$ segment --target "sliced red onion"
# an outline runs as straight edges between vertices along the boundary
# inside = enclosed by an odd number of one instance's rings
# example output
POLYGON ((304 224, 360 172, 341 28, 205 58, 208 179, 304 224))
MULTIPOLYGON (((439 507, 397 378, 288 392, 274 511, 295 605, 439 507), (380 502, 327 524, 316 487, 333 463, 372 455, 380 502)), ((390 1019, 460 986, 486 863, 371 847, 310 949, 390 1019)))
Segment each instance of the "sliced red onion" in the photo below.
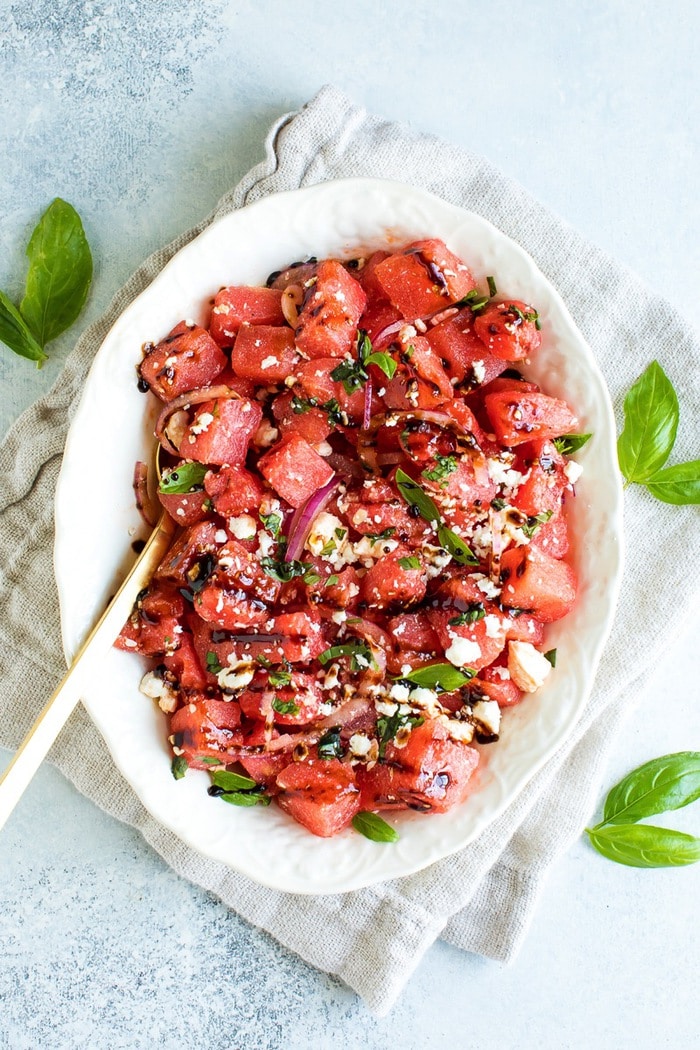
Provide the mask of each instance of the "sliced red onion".
POLYGON ((500 580, 501 562, 501 557, 504 548, 503 539, 503 531, 505 523, 503 513, 492 508, 489 509, 489 522, 492 534, 492 551, 490 561, 490 579, 495 584, 499 584, 500 580))
POLYGON ((181 409, 188 408, 208 401, 231 398, 240 399, 240 395, 224 384, 216 386, 195 389, 182 394, 165 404, 158 418, 155 429, 155 435, 163 447, 173 456, 179 456, 179 451, 171 442, 165 432, 169 420, 173 414, 181 409))
POLYGON ((371 415, 373 391, 373 386, 371 376, 366 381, 364 393, 364 405, 362 429, 366 430, 369 428, 371 420, 371 415))
POLYGON ((276 274, 274 278, 268 286, 277 289, 285 289, 291 284, 303 285, 317 274, 318 264, 313 262, 308 263, 300 263, 294 266, 288 268, 276 274))
POLYGON ((376 334, 372 340, 372 345, 375 350, 387 344, 391 341, 391 337, 399 332, 404 327, 410 323, 404 319, 400 319, 384 327, 376 334))
POLYGON ((318 490, 299 508, 294 513, 287 535, 287 547, 285 555, 285 562, 297 561, 301 554, 315 518, 324 508, 330 500, 339 485, 339 479, 334 477, 324 486, 318 490))
POLYGON ((136 501, 136 505, 145 523, 150 527, 154 527, 158 518, 158 513, 148 491, 148 468, 146 464, 140 460, 135 463, 133 478, 133 485, 136 501))

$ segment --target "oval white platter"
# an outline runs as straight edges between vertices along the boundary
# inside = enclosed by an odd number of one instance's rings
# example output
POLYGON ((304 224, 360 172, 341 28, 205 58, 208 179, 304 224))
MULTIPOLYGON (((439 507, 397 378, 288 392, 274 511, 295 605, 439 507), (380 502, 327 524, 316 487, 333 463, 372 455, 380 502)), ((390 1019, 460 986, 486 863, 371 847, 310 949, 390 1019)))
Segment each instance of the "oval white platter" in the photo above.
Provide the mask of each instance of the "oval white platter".
POLYGON ((576 457, 585 469, 569 507, 573 563, 580 580, 579 598, 572 614, 549 628, 546 647, 558 649, 557 669, 538 693, 504 713, 501 740, 485 749, 474 791, 465 804, 444 815, 403 814, 391 817, 401 836, 393 845, 372 843, 350 829, 331 840, 317 839, 275 807, 247 809, 223 805, 207 795, 208 774, 193 770, 177 783, 171 776, 166 717, 137 690, 145 664, 132 655, 113 650, 105 655, 100 674, 86 688, 84 703, 120 770, 152 815, 194 849, 269 887, 302 894, 343 892, 414 872, 466 846, 500 815, 571 732, 591 690, 600 654, 610 628, 622 570, 622 493, 616 462, 614 420, 605 383, 592 354, 555 289, 518 245, 481 217, 415 188, 383 180, 351 179, 275 195, 224 217, 183 248, 116 322, 96 356, 69 433, 57 491, 55 559, 65 653, 71 659, 133 559, 132 539, 145 533, 134 504, 131 482, 134 462, 152 455, 155 399, 137 392, 135 369, 144 342, 159 340, 183 317, 207 324, 211 297, 224 284, 262 284, 270 272, 307 256, 349 258, 389 244, 397 246, 418 238, 440 237, 480 276, 493 275, 502 293, 531 303, 540 311, 543 345, 526 372, 550 394, 566 398, 578 414, 581 429, 595 436, 576 457))

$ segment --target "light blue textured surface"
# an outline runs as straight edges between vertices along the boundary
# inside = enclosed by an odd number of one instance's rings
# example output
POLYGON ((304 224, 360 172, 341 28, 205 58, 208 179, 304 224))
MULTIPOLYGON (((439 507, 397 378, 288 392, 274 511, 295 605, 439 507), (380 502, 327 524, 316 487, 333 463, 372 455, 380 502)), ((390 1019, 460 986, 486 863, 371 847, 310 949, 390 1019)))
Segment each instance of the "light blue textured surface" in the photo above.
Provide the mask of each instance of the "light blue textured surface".
MULTIPOLYGON (((20 411, 48 389, 77 336, 146 255, 207 214, 221 195, 260 157, 268 123, 331 80, 372 110, 479 150, 579 229, 636 270, 692 319, 700 304, 700 100, 697 47, 700 36, 700 5, 688 0, 663 10, 650 2, 578 3, 573 15, 551 2, 436 5, 409 0, 384 5, 358 0, 339 9, 307 2, 35 0, 30 4, 0 2, 0 135, 3 163, 0 167, 0 287, 16 296, 24 274, 23 246, 39 213, 57 193, 77 205, 97 260, 93 294, 79 325, 51 347, 51 360, 41 372, 0 349, 0 425, 3 431, 20 411)), ((375 1022, 350 992, 304 964, 167 869, 130 829, 117 825, 79 796, 52 768, 43 768, 2 835, 0 847, 0 1048, 266 1047, 425 1047, 690 1047, 697 1045, 697 910, 700 870, 641 872, 608 864, 579 842, 554 871, 520 957, 508 970, 439 944, 428 954, 390 1018, 375 1022)), ((696 644, 678 642, 645 691, 611 759, 609 782, 652 755, 700 746, 696 644)), ((674 825, 699 833, 697 812, 675 814, 674 825)))

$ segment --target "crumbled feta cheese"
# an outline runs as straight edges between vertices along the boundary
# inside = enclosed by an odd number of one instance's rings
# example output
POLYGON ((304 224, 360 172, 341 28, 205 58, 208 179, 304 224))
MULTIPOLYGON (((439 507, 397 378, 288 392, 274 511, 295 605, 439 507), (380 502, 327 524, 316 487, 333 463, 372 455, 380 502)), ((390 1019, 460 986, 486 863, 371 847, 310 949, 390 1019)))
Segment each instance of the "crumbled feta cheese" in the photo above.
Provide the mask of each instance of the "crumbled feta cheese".
POLYGON ((502 589, 489 578, 480 574, 475 574, 473 577, 479 590, 488 598, 494 598, 499 596, 502 589))
POLYGON ((371 746, 371 742, 369 738, 361 734, 353 734, 348 741, 349 749, 352 754, 359 757, 364 757, 369 753, 371 746))
POLYGON ((325 458, 331 455, 333 450, 331 445, 327 441, 323 440, 314 446, 319 455, 325 458))
POLYGON ((493 614, 487 614, 484 619, 484 624, 487 638, 498 638, 505 630, 505 628, 501 618, 493 614))
POLYGON ((191 434, 198 435, 207 431, 210 425, 214 420, 213 414, 209 412, 203 412, 192 425, 190 428, 191 434))
POLYGON ((476 360, 472 362, 472 370, 474 378, 478 384, 483 384, 486 376, 485 366, 483 360, 476 360))
POLYGON ((339 518, 323 510, 314 520, 305 546, 313 555, 321 557, 334 568, 341 568, 355 560, 353 549, 348 540, 348 530, 339 518))
POLYGON ((521 484, 525 476, 524 474, 512 468, 514 457, 512 453, 502 453, 498 458, 494 457, 490 457, 486 459, 488 473, 490 477, 496 484, 505 486, 506 488, 515 489, 521 484))
POLYGON ((165 713, 172 713, 176 710, 178 701, 177 692, 173 689, 171 685, 152 671, 148 671, 141 680, 139 688, 142 693, 152 699, 157 700, 159 706, 165 713))
POLYGON ((268 420, 263 419, 260 424, 254 436, 254 444, 259 447, 268 447, 278 440, 279 434, 279 430, 271 425, 268 420))
POLYGON ((229 529, 236 538, 241 540, 254 538, 256 531, 256 524, 255 520, 252 516, 244 514, 238 517, 233 517, 229 519, 229 529))
POLYGON ((409 687, 400 683, 396 683, 392 685, 388 695, 394 700, 398 702, 404 702, 408 700, 410 691, 409 687))
POLYGON ((566 475, 569 483, 572 487, 577 482, 583 471, 583 467, 578 463, 570 459, 564 466, 564 472, 566 475))
POLYGON ((449 718, 442 714, 438 719, 446 728, 451 738, 457 742, 466 743, 470 743, 473 739, 475 730, 472 723, 449 718))
POLYGON ((218 529, 215 534, 214 539, 216 543, 222 544, 226 542, 228 537, 226 531, 222 529, 218 529))
POLYGON ((347 618, 347 612, 344 610, 337 610, 331 613, 331 617, 332 621, 338 625, 341 625, 347 618))
POLYGON ((489 733, 497 735, 500 729, 501 712, 498 703, 493 700, 475 702, 471 713, 474 720, 485 728, 489 733))
POLYGON ((255 673, 255 667, 251 662, 237 660, 235 664, 227 668, 223 668, 217 675, 217 679, 220 689, 225 692, 235 692, 244 688, 252 681, 255 673))
POLYGON ((445 651, 445 655, 452 664, 457 667, 463 667, 479 659, 482 654, 479 645, 475 641, 451 633, 452 643, 445 651))
POLYGON ((444 710, 438 699, 438 694, 433 690, 421 687, 411 689, 409 700, 411 706, 417 706, 423 710, 432 717, 436 717, 440 714, 444 712, 444 710))
POLYGON ((439 576, 452 559, 452 555, 442 548, 428 544, 421 546, 420 553, 424 562, 424 569, 428 579, 432 579, 439 576))
POLYGON ((280 363, 277 357, 270 355, 261 361, 260 368, 264 370, 271 368, 280 363))
POLYGON ((389 717, 393 716, 398 710, 398 704, 384 701, 378 699, 375 703, 375 709, 377 714, 389 717))
POLYGON ((258 532, 258 546, 257 551, 258 557, 270 557, 275 547, 275 541, 271 535, 263 529, 258 532))
POLYGON ((510 641, 508 652, 508 668, 511 678, 519 688, 525 692, 535 692, 544 682, 553 669, 546 657, 529 642, 510 641))

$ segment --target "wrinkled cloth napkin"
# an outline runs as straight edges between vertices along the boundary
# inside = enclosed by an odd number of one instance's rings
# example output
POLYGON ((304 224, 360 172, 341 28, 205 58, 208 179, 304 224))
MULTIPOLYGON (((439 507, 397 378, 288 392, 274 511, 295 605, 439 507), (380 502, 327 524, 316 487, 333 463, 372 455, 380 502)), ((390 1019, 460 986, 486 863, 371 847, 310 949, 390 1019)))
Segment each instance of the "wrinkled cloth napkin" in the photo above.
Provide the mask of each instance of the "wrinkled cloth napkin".
MULTIPOLYGON (((227 905, 318 968, 337 975, 360 994, 378 1015, 387 1012, 428 947, 440 936, 462 949, 500 960, 512 959, 528 926, 545 872, 578 836, 595 806, 609 744, 647 671, 662 658, 666 641, 688 623, 698 602, 697 575, 686 568, 700 562, 697 510, 658 504, 640 488, 632 487, 626 495, 627 566, 616 621, 588 704, 568 740, 500 818, 469 847, 415 875, 343 895, 302 897, 269 890, 192 851, 150 817, 112 764, 104 744, 82 707, 74 714, 49 756, 79 790, 113 816, 134 826, 178 873, 219 896, 227 905)), ((619 414, 624 393, 652 359, 660 359, 678 391, 684 420, 698 419, 700 346, 687 323, 636 278, 554 216, 484 160, 438 140, 367 114, 334 88, 326 86, 301 112, 282 117, 268 134, 265 158, 222 201, 209 219, 148 259, 118 294, 104 317, 85 332, 51 392, 22 415, 0 448, 3 483, 0 490, 0 745, 15 749, 63 671, 57 598, 52 570, 53 496, 69 419, 95 352, 118 315, 177 251, 216 218, 272 193, 346 176, 377 176, 407 181, 483 215, 522 245, 558 288, 600 363, 619 414)), ((681 435, 675 457, 693 458, 681 435)))

